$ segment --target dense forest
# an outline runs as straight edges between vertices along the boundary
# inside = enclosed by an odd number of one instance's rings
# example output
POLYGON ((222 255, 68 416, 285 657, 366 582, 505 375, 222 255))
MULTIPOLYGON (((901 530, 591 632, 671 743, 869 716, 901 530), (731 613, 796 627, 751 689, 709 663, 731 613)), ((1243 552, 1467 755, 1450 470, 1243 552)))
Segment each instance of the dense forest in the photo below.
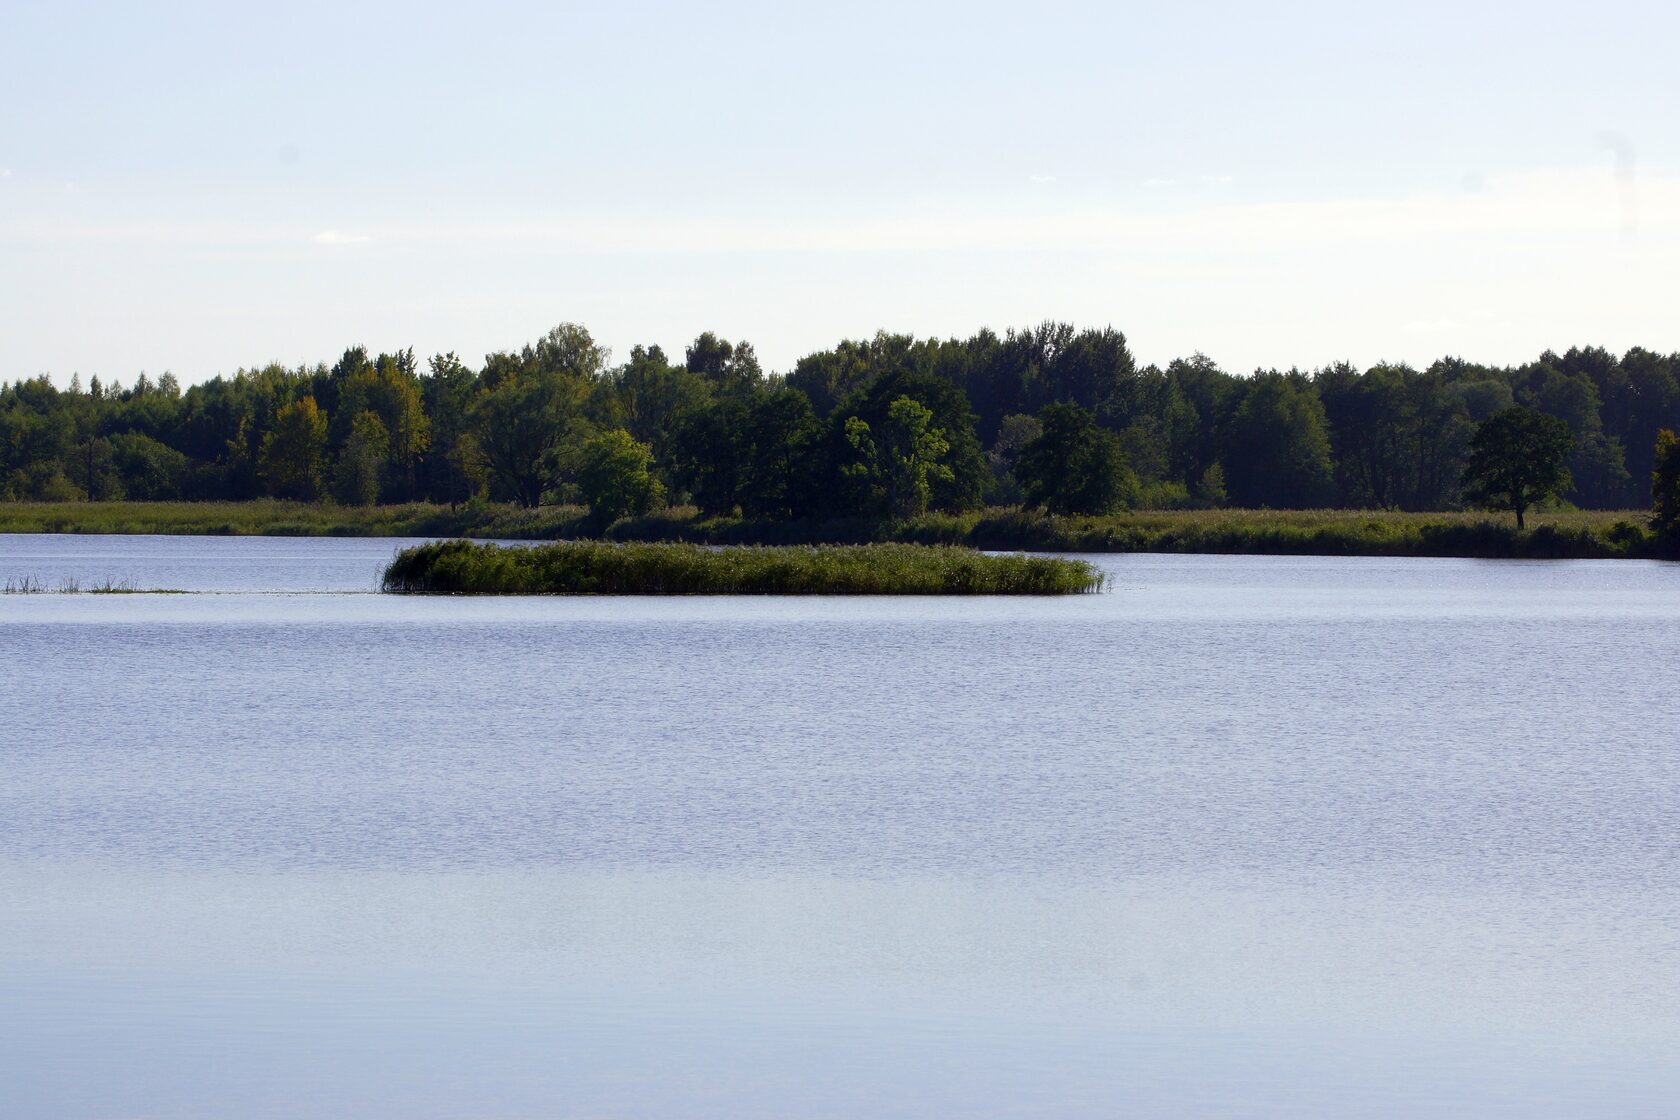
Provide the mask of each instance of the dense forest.
POLYGON ((275 497, 345 503, 510 501, 525 505, 581 501, 611 518, 672 502, 769 521, 819 516, 906 516, 932 509, 1025 504, 1063 511, 1236 507, 1444 510, 1464 507, 1463 472, 1480 422, 1516 404, 1559 419, 1569 430, 1565 500, 1589 509, 1648 507, 1658 431, 1680 427, 1680 354, 1578 348, 1508 368, 1444 358, 1421 370, 1398 364, 1230 374, 1202 355, 1139 368, 1120 331, 1051 324, 948 341, 882 333, 806 356, 785 374, 766 374, 750 345, 703 334, 675 361, 658 346, 635 346, 620 364, 580 326, 565 323, 521 350, 491 353, 477 369, 448 353, 418 363, 411 349, 375 355, 353 347, 331 366, 246 369, 182 389, 171 374, 120 383, 75 377, 62 389, 44 375, 0 386, 0 500, 197 500, 275 497))

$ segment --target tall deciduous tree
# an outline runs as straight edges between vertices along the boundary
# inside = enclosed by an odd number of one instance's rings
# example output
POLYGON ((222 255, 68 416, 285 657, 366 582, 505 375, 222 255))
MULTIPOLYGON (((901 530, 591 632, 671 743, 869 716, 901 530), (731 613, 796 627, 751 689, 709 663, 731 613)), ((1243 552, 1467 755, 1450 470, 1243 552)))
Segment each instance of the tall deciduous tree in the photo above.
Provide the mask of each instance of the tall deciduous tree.
POLYGON ((676 484, 686 487, 694 504, 708 515, 731 515, 740 502, 740 494, 752 453, 749 402, 743 395, 730 394, 688 414, 677 427, 672 437, 670 462, 676 484))
POLYGON ((470 465, 478 451, 470 433, 470 411, 476 391, 476 374, 451 352, 433 356, 429 362, 429 374, 422 382, 422 400, 431 424, 431 444, 425 457, 426 491, 430 497, 447 501, 452 506, 477 492, 478 484, 470 465))
POLYGON ((423 407, 422 384, 416 372, 412 349, 393 355, 381 354, 376 362, 362 365, 344 381, 334 414, 339 430, 335 437, 340 444, 348 439, 354 423, 365 413, 373 413, 387 432, 387 453, 393 467, 400 471, 410 469, 430 445, 431 423, 423 407))
POLYGON ((1093 414, 1076 404, 1060 403, 1047 406, 1038 416, 1043 432, 1023 449, 1014 469, 1028 503, 1058 514, 1106 514, 1129 505, 1136 499, 1137 482, 1125 461, 1120 439, 1097 424, 1093 414))
POLYGON ((751 442, 746 472, 739 493, 741 507, 748 516, 766 519, 785 519, 803 517, 813 504, 822 428, 807 397, 795 390, 783 388, 760 393, 753 403, 748 420, 751 442))
POLYGON ((1308 508, 1329 504, 1334 495, 1331 448, 1323 406, 1309 384, 1295 374, 1257 373, 1246 386, 1243 398, 1230 421, 1223 464, 1232 501, 1241 507, 1308 508))
POLYGON ((389 454, 391 439, 381 418, 370 410, 364 410, 354 418, 349 435, 339 453, 333 476, 333 496, 341 504, 360 506, 372 505, 378 501, 383 473, 389 454))
MULTIPOLYGON (((950 469, 929 473, 928 506, 946 510, 971 509, 979 503, 990 473, 976 437, 974 417, 962 390, 949 382, 931 375, 895 369, 879 375, 867 388, 857 391, 841 404, 830 418, 831 461, 844 473, 848 465, 856 462, 856 450, 848 433, 851 418, 863 420, 877 437, 889 420, 889 413, 899 398, 909 398, 930 411, 929 430, 938 430, 949 447, 941 457, 941 465, 950 469)), ((869 496, 853 491, 848 500, 835 503, 849 512, 873 512, 869 496)), ((862 477, 852 472, 853 480, 862 477)))
POLYGON ((275 427, 262 440, 258 468, 259 475, 268 493, 274 496, 302 500, 313 500, 320 496, 323 471, 323 459, 327 443, 327 419, 312 396, 305 396, 278 411, 275 427))
POLYGON ((686 418, 706 404, 711 393, 706 378, 680 365, 671 365, 660 346, 638 346, 632 348, 629 361, 611 373, 610 378, 617 406, 617 413, 623 425, 638 441, 646 443, 654 449, 656 457, 665 458, 670 450, 668 443, 673 433, 686 418))
POLYGON ((996 439, 985 457, 993 473, 993 479, 987 495, 988 503, 994 505, 1018 505, 1023 497, 1023 491, 1013 471, 1022 451, 1042 434, 1042 425, 1037 418, 1023 414, 1012 414, 1001 418, 996 439))
POLYGON ((685 351, 685 365, 688 372, 701 376, 719 391, 728 392, 754 388, 762 382, 763 375, 753 347, 748 341, 732 344, 708 331, 701 334, 685 351))
POLYGON ((1658 432, 1653 455, 1654 467, 1651 480, 1653 499, 1652 525, 1665 549, 1671 553, 1680 554, 1680 437, 1673 431, 1665 429, 1658 432))
POLYGON ((1565 464, 1575 442, 1567 424, 1558 418, 1515 405, 1489 416, 1477 430, 1463 477, 1464 493, 1471 501, 1514 512, 1519 530, 1525 526, 1525 511, 1570 485, 1570 474, 1565 464))
POLYGON ((477 449, 505 492, 520 504, 531 508, 539 504, 551 477, 553 456, 570 437, 574 437, 582 427, 581 409, 588 392, 588 384, 563 375, 538 375, 527 378, 506 380, 479 399, 473 410, 472 433, 477 449))
POLYGON ((597 434, 584 443, 579 456, 579 488, 594 520, 604 527, 622 517, 646 513, 664 502, 663 488, 651 471, 653 456, 648 446, 635 440, 626 430, 615 429, 597 434))
POLYGON ((914 399, 904 395, 892 401, 884 418, 874 428, 858 415, 847 418, 845 434, 856 455, 847 472, 866 481, 884 497, 886 509, 891 516, 902 518, 919 515, 927 510, 931 481, 951 478, 951 467, 942 461, 951 447, 943 429, 933 426, 933 411, 914 399))

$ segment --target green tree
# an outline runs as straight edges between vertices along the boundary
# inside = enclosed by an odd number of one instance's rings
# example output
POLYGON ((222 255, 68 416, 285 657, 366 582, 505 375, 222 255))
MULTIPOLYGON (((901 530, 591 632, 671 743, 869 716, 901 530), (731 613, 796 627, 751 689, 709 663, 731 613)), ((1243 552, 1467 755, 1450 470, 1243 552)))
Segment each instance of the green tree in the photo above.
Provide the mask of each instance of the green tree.
POLYGON ((962 389, 939 377, 898 368, 881 373, 869 386, 850 395, 829 418, 829 465, 843 485, 835 487, 826 501, 837 512, 892 515, 890 503, 884 505, 884 488, 877 477, 851 469, 858 463, 858 452, 849 435, 851 418, 863 420, 876 441, 890 425, 889 413, 899 398, 909 398, 930 412, 929 430, 937 430, 948 445, 940 460, 941 470, 928 473, 927 507, 960 512, 978 505, 991 474, 980 448, 973 415, 962 389))
POLYGON ((1023 414, 1009 414, 1000 420, 996 439, 986 454, 986 460, 993 473, 993 479, 987 495, 988 503, 995 505, 1019 505, 1025 496, 1013 471, 1022 451, 1042 434, 1043 427, 1037 418, 1023 414))
POLYGON ((125 496, 113 446, 108 438, 101 436, 87 438, 78 450, 77 478, 86 484, 86 497, 88 501, 121 501, 125 496))
POLYGON ((125 494, 130 500, 149 501, 173 500, 183 496, 184 485, 190 469, 190 460, 180 452, 142 433, 128 432, 111 437, 111 444, 125 494))
POLYGON ((950 449, 944 430, 933 426, 933 412, 915 399, 902 395, 890 403, 885 417, 875 430, 859 415, 847 418, 844 433, 856 456, 846 471, 865 481, 883 498, 888 515, 902 519, 926 512, 932 480, 951 479, 951 466, 941 461, 950 449))
POLYGON ((685 351, 685 366, 687 371, 702 377, 720 391, 736 391, 753 388, 762 382, 762 372, 752 345, 746 342, 732 344, 708 331, 701 334, 685 351))
POLYGON ((676 428, 671 441, 671 463, 675 480, 688 489, 692 501, 707 515, 730 516, 737 507, 752 454, 751 416, 749 402, 743 395, 731 394, 688 414, 676 428))
POLYGON ((662 460, 668 453, 667 442, 683 421, 707 403, 710 391, 706 378, 680 365, 671 365, 660 346, 644 347, 639 345, 632 348, 628 362, 612 372, 610 379, 622 424, 639 441, 649 444, 662 460))
POLYGON ((766 519, 788 519, 803 516, 814 502, 815 473, 822 428, 807 397, 795 390, 784 388, 759 393, 750 408, 748 420, 750 446, 746 470, 739 489, 740 506, 748 516, 766 519))
POLYGON ((107 390, 103 388, 96 375, 90 382, 90 394, 84 398, 71 397, 76 448, 74 467, 67 473, 82 486, 87 501, 121 500, 123 496, 110 442, 104 435, 107 390))
POLYGON ((382 476, 390 450, 390 436, 380 417, 371 410, 364 410, 353 419, 350 433, 338 455, 333 478, 333 496, 340 504, 356 506, 374 505, 379 499, 382 476))
POLYGON ((578 486, 594 520, 604 527, 624 516, 640 515, 662 504, 664 499, 663 487, 652 473, 653 456, 649 446, 637 441, 624 429, 614 429, 597 434, 584 443, 579 454, 578 486))
MULTIPOLYGON (((1642 484, 1653 476, 1654 464, 1652 456, 1659 430, 1673 430, 1680 411, 1680 355, 1661 356, 1636 347, 1623 358, 1622 365, 1628 375, 1631 404, 1628 418, 1621 434, 1626 453, 1626 466, 1632 478, 1642 484)), ((1644 498, 1639 488, 1633 492, 1644 498)))
POLYGON ((365 412, 372 412, 388 433, 389 455, 398 467, 407 467, 428 448, 430 437, 430 424, 423 407, 420 378, 414 372, 412 350, 398 355, 381 355, 376 363, 353 376, 343 387, 340 409, 351 417, 351 425, 365 412))
POLYGON ((427 496, 446 501, 452 506, 475 495, 479 487, 471 465, 478 451, 470 432, 470 412, 477 388, 477 376, 452 352, 433 356, 429 361, 429 374, 422 382, 422 403, 431 426, 431 443, 424 460, 427 496))
POLYGON ((1585 508, 1606 509, 1624 508, 1629 502, 1632 478, 1626 467, 1624 449, 1619 439, 1607 438, 1597 426, 1576 436, 1573 452, 1567 464, 1572 480, 1571 501, 1585 508))
POLYGON ((1477 423, 1496 412, 1509 407, 1514 403, 1512 388, 1507 382, 1496 378, 1482 378, 1476 380, 1454 382, 1451 387, 1453 394, 1461 400, 1470 419, 1477 423))
POLYGON ((1680 439, 1673 430, 1662 429, 1658 433, 1654 449, 1652 482, 1653 508, 1652 525, 1665 549, 1672 553, 1680 553, 1680 439))
POLYGON ((1309 383, 1294 374, 1258 373, 1246 384, 1244 395, 1228 426, 1225 454, 1221 458, 1231 496, 1238 505, 1247 507, 1310 508, 1328 504, 1335 496, 1330 443, 1323 405, 1309 383))
POLYGON ((1197 481, 1191 496, 1199 508, 1222 508, 1229 502, 1225 484, 1223 467, 1216 461, 1205 470, 1197 481))
POLYGON ((1135 502, 1138 483, 1126 463, 1119 438, 1098 425, 1092 413, 1072 402, 1047 405, 1039 415, 1043 433, 1022 450, 1014 469, 1028 503, 1058 514, 1107 514, 1135 502))
POLYGON ((276 427, 262 439, 258 466, 259 475, 268 493, 274 496, 309 501, 320 495, 323 469, 323 458, 327 442, 327 419, 312 396, 305 396, 281 409, 276 417, 276 427))
POLYGON ((583 431, 581 411, 588 394, 588 383, 566 375, 538 375, 504 380, 478 400, 473 407, 471 433, 478 453, 505 493, 523 506, 537 507, 550 480, 555 453, 583 431))
POLYGON ((1468 500, 1495 508, 1513 510, 1519 530, 1525 526, 1524 511, 1570 485, 1570 474, 1565 464, 1575 442, 1567 423, 1555 417, 1517 405, 1493 414, 1481 423, 1472 441, 1471 452, 1463 473, 1463 489, 1468 500))

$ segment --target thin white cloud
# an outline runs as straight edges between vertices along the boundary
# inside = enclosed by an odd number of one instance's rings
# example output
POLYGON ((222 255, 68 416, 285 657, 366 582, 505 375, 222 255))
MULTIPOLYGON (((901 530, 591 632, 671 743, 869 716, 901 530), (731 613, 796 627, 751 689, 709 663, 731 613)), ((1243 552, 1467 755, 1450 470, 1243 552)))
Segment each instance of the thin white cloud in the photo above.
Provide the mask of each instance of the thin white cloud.
POLYGON ((1043 174, 1034 174, 1029 176, 1029 181, 1034 184, 1039 185, 1044 185, 1053 183, 1057 181, 1057 177, 1053 175, 1043 174))
POLYGON ((0 168, 0 179, 3 179, 11 177, 12 173, 11 169, 7 168, 0 168))
POLYGON ((1233 180, 1232 176, 1228 174, 1205 174, 1200 177, 1201 184, 1212 186, 1227 186, 1232 184, 1233 180))
POLYGON ((1426 335, 1448 333, 1464 329, 1465 324, 1451 318, 1441 318, 1429 320, 1417 320, 1406 323, 1404 329, 1409 333, 1426 335))
POLYGON ((1144 180, 1143 186, 1153 188, 1170 187, 1176 185, 1176 180, 1172 178, 1158 177, 1151 177, 1144 180))
MULTIPOLYGON (((377 231, 382 241, 547 243, 584 252, 692 253, 932 251, 1106 246, 1118 252, 1225 254, 1259 250, 1294 252, 1352 245, 1416 247, 1426 243, 1458 249, 1468 244, 1534 246, 1599 244, 1615 239, 1619 221, 1615 185, 1606 171, 1588 169, 1538 172, 1492 180, 1480 195, 1449 192, 1389 197, 1271 203, 1187 204, 1163 214, 1112 207, 1065 208, 1046 214, 958 205, 908 216, 812 223, 590 220, 484 225, 411 227, 377 231)), ((1651 245, 1680 243, 1680 177, 1650 178, 1642 182, 1642 238, 1651 245)))
MULTIPOLYGON (((252 244, 307 241, 328 247, 371 243, 451 245, 484 249, 509 244, 591 254, 846 253, 1103 247, 1119 253, 1225 255, 1263 250, 1290 253, 1364 245, 1414 249, 1429 244, 1458 251, 1471 244, 1528 251, 1547 243, 1562 249, 1616 242, 1620 219, 1616 182, 1607 168, 1534 172, 1489 180, 1480 194, 1447 193, 1269 203, 1182 204, 1162 213, 1115 206, 1065 206, 1048 213, 961 202, 908 214, 827 221, 781 221, 638 217, 592 213, 501 223, 467 222, 380 226, 354 233, 330 229, 311 235, 292 227, 223 223, 148 223, 93 225, 0 218, 0 240, 40 242, 114 242, 252 244)), ((1641 246, 1680 249, 1680 176, 1648 176, 1641 180, 1641 246)))

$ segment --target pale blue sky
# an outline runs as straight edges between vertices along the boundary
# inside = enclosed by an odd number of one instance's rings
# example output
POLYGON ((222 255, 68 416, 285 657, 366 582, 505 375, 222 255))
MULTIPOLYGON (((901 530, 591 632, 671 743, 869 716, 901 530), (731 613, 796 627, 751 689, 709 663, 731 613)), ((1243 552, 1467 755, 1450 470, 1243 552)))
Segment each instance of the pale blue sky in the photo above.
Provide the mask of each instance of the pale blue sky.
POLYGON ((258 14, 230 4, 81 5, 0 0, 0 378, 174 371, 186 382, 264 362, 332 360, 347 344, 481 355, 530 340, 560 320, 582 321, 621 356, 636 341, 680 347, 702 329, 753 341, 771 368, 877 327, 944 336, 1056 318, 1123 328, 1145 362, 1203 351, 1228 367, 1431 359, 1445 353, 1504 363, 1577 342, 1680 349, 1679 14, 1667 4, 1168 4, 268 5, 258 14))

